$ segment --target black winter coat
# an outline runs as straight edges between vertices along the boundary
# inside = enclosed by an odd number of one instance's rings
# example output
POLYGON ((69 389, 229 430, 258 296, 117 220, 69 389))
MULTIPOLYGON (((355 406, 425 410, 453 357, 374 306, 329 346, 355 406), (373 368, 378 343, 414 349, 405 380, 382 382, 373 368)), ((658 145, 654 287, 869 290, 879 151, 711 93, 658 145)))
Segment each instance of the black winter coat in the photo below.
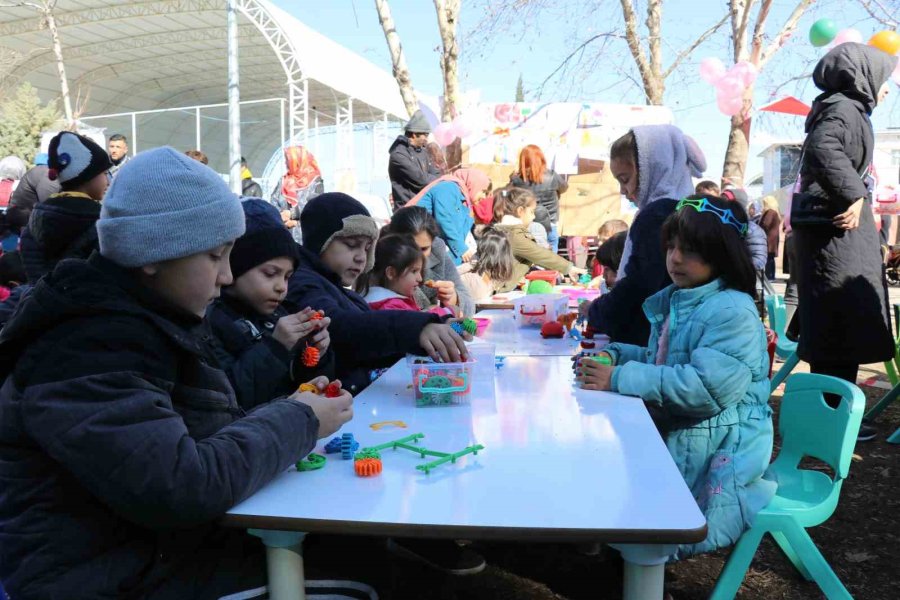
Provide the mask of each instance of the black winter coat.
POLYGON ((289 283, 289 291, 283 305, 290 312, 301 310, 307 306, 324 312, 332 320, 328 330, 335 355, 336 375, 345 389, 356 395, 370 384, 369 370, 391 366, 407 353, 423 355, 424 351, 419 344, 420 331, 428 324, 442 322, 437 315, 425 312, 386 310, 374 312, 359 294, 342 286, 339 278, 322 263, 317 256, 300 246, 300 262, 289 283))
POLYGON ((405 135, 399 135, 389 149, 389 159, 388 172, 391 183, 393 200, 395 210, 401 208, 416 195, 429 183, 437 179, 440 175, 436 168, 432 165, 427 152, 424 148, 413 147, 405 135))
POLYGON ((650 204, 638 213, 629 231, 633 251, 627 265, 627 276, 616 284, 610 292, 593 301, 589 309, 588 322, 593 329, 610 337, 615 342, 646 346, 649 340, 650 324, 643 310, 643 303, 649 297, 672 283, 667 271, 665 253, 661 241, 662 224, 675 208, 677 200, 661 199, 650 204))
POLYGON ((559 200, 560 194, 565 192, 568 188, 568 183, 559 175, 551 170, 546 170, 542 182, 537 184, 527 182, 517 173, 513 173, 510 177, 510 185, 531 190, 537 198, 539 205, 546 209, 549 214, 550 223, 558 223, 559 219, 559 200))
POLYGON ((265 317, 257 314, 237 300, 224 296, 211 305, 207 313, 207 318, 213 335, 214 349, 220 368, 225 371, 235 391, 239 405, 246 410, 280 397, 292 394, 300 384, 319 376, 334 378, 334 355, 330 348, 321 356, 318 365, 312 368, 305 367, 298 356, 306 347, 302 339, 291 352, 273 338, 272 334, 279 319, 290 314, 280 306, 272 315, 265 317))
POLYGON ((50 180, 48 176, 49 168, 45 165, 38 165, 29 170, 20 181, 10 198, 9 207, 20 207, 31 211, 36 205, 45 201, 52 195, 60 192, 60 184, 58 180, 50 180))
MULTIPOLYGON (((245 559, 262 557, 258 540, 252 557, 243 532, 222 530, 214 523, 231 507, 255 492, 314 447, 318 429, 317 419, 309 406, 282 398, 245 415, 224 372, 217 368, 206 342, 192 333, 203 321, 171 306, 135 281, 129 273, 96 254, 87 261, 66 260, 33 288, 0 336, 0 372, 11 372, 0 390, 0 581, 14 599, 213 598, 249 587, 238 575, 245 559)), ((264 579, 263 561, 255 560, 259 570, 253 583, 264 579)))
POLYGON ((890 74, 896 60, 877 50, 858 44, 849 43, 837 47, 822 59, 814 71, 814 82, 824 93, 818 97, 807 120, 801 174, 801 191, 825 198, 835 214, 841 213, 860 198, 866 198, 857 229, 846 231, 828 226, 806 227, 792 222, 796 261, 790 267, 798 283, 799 357, 805 361, 823 364, 865 364, 890 360, 894 351, 879 239, 871 208, 871 195, 862 176, 873 158, 874 134, 869 119, 878 90, 890 74), (869 63, 864 69, 858 65, 869 63))

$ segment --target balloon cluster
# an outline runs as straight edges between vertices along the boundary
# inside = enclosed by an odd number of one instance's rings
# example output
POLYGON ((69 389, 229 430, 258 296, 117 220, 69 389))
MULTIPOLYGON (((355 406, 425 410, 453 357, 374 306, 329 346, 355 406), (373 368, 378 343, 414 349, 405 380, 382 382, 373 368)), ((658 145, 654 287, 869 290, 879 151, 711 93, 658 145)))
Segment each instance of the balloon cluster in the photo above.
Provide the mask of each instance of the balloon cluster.
MULTIPOLYGON (((818 19, 811 27, 809 33, 809 39, 811 44, 816 47, 823 47, 829 44, 836 46, 848 42, 863 43, 863 34, 857 30, 852 28, 840 30, 832 19, 818 19)), ((900 55, 900 34, 894 31, 885 30, 876 33, 869 39, 868 44, 891 55, 900 55)), ((900 62, 891 77, 900 86, 900 62)))
POLYGON ((746 89, 756 81, 758 73, 757 67, 749 61, 740 61, 727 70, 721 60, 711 57, 703 60, 700 65, 700 74, 702 79, 715 87, 718 107, 721 112, 729 117, 739 114, 743 108, 743 96, 746 89))
POLYGON ((446 147, 453 143, 457 138, 464 138, 472 134, 474 128, 469 119, 462 115, 459 115, 450 122, 443 122, 438 124, 434 129, 432 133, 435 141, 442 147, 446 147))

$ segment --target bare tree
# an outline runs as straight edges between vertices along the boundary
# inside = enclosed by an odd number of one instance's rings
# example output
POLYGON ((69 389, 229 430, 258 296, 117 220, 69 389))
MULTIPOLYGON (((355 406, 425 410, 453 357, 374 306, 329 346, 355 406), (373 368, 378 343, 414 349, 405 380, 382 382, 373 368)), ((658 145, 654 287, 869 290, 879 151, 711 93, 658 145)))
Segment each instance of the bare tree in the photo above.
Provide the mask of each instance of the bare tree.
MULTIPOLYGON (((765 31, 774 0, 729 0, 734 62, 747 61, 753 64, 761 72, 776 53, 778 53, 797 28, 800 18, 815 0, 799 0, 774 37, 767 45, 765 31), (752 34, 750 29, 753 10, 758 1, 758 7, 752 26, 752 34)), ((749 147, 750 111, 752 107, 754 87, 753 83, 744 90, 742 111, 731 118, 729 137, 723 168, 722 177, 739 186, 743 186, 749 147)))
POLYGON ((457 37, 457 28, 461 2, 457 0, 434 0, 437 15, 439 31, 442 43, 441 66, 444 88, 444 101, 442 113, 442 121, 450 121, 456 116, 459 93, 458 84, 458 63, 459 49, 457 37))
POLYGON ((66 121, 68 129, 75 129, 75 118, 72 105, 59 34, 53 12, 57 4, 57 0, 43 0, 36 2, 23 1, 19 2, 7 2, 0 4, 0 7, 12 8, 17 7, 30 8, 40 13, 43 25, 47 27, 51 34, 53 51, 56 57, 58 74, 60 81, 60 87, 66 121))
POLYGON ((391 56, 394 77, 397 82, 407 112, 410 116, 418 109, 418 102, 404 54, 401 42, 393 20, 389 5, 387 0, 374 0, 380 23, 384 32, 391 56))
POLYGON ((898 20, 898 15, 900 15, 900 2, 887 0, 859 0, 859 2, 871 17, 884 26, 889 29, 896 29, 900 24, 898 20))

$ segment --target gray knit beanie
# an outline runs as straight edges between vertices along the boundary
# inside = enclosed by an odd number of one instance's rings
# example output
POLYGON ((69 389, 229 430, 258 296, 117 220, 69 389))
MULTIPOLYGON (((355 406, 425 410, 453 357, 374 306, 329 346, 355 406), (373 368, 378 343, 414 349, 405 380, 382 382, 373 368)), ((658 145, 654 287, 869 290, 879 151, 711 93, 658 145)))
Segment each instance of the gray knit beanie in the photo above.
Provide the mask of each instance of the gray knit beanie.
POLYGON ((431 133, 432 129, 425 115, 421 110, 417 110, 411 117, 404 129, 404 131, 412 133, 431 133))
POLYGON ((104 198, 97 228, 101 255, 124 267, 132 268, 184 257, 218 247, 243 235, 245 228, 245 218, 238 197, 214 170, 170 147, 160 147, 137 154, 119 170, 104 198))

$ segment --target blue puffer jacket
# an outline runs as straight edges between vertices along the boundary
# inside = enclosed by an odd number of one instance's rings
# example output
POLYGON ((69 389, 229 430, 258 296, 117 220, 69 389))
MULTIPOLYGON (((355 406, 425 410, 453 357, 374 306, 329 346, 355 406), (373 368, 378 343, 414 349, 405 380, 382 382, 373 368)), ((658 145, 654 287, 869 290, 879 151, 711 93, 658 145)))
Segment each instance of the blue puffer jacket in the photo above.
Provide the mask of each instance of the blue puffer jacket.
POLYGON ((708 522, 708 536, 703 543, 678 547, 677 559, 733 544, 775 493, 776 483, 762 479, 771 457, 773 441, 772 411, 768 405, 769 390, 768 367, 765 333, 750 295, 726 288, 720 279, 697 288, 680 289, 673 285, 648 298, 642 307, 652 326, 649 348, 614 343, 608 348, 617 365, 612 374, 612 391, 643 398, 666 440, 668 448, 708 522), (666 317, 669 321, 668 351, 664 365, 655 365, 660 333, 666 317))
POLYGON ((462 263, 462 256, 467 250, 466 237, 471 231, 474 224, 474 219, 470 214, 465 196, 457 183, 450 181, 445 181, 435 185, 424 194, 417 204, 425 209, 434 216, 441 229, 441 235, 447 244, 452 259, 457 266, 462 263))

